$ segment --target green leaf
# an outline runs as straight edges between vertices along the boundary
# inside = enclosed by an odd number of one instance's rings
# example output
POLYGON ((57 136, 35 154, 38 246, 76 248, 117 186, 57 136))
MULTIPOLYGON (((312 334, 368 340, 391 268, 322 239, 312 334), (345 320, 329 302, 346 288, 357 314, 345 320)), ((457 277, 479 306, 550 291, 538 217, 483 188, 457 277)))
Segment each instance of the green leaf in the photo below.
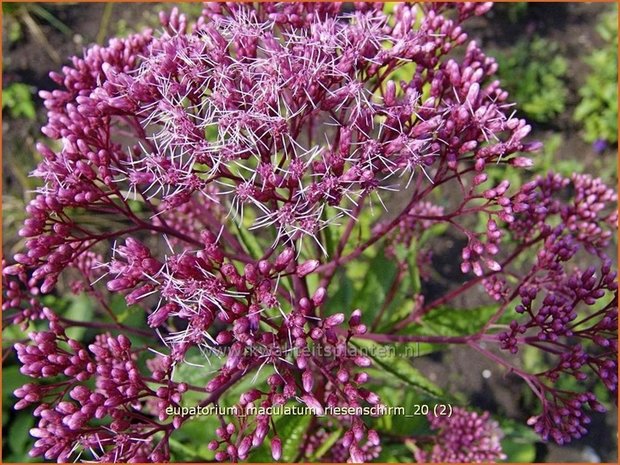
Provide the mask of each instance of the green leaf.
POLYGON ((369 261, 367 272, 356 288, 351 308, 360 308, 362 311, 362 319, 365 324, 369 324, 373 322, 384 303, 389 289, 395 279, 397 271, 397 265, 391 260, 386 257, 383 249, 378 249, 376 255, 369 261))
POLYGON ((170 436, 169 441, 171 453, 176 461, 182 461, 180 462, 190 461, 187 459, 199 459, 203 458, 199 453, 194 447, 193 441, 189 443, 190 445, 184 444, 175 438, 170 436))
POLYGON ((500 421, 501 428, 505 435, 501 442, 502 448, 507 457, 505 461, 511 463, 533 463, 536 457, 536 451, 535 444, 541 440, 532 429, 522 424, 508 419, 500 421))
POLYGON ((491 305, 470 309, 456 309, 448 307, 441 307, 431 310, 423 319, 421 325, 413 325, 407 328, 404 333, 413 335, 463 336, 473 334, 480 330, 487 323, 489 319, 498 309, 497 305, 491 305))
POLYGON ((398 383, 410 387, 426 394, 432 397, 438 398, 444 395, 442 389, 426 378, 420 371, 413 367, 409 361, 402 357, 397 355, 393 349, 388 346, 382 345, 370 340, 355 339, 350 342, 373 360, 376 366, 384 371, 384 377, 398 383))
MULTIPOLYGON (((214 355, 207 358, 195 347, 190 349, 186 355, 185 360, 189 363, 180 363, 175 367, 173 380, 177 382, 185 382, 192 385, 201 386, 205 386, 215 375, 222 363, 221 359, 214 355)), ((191 406, 195 405, 205 398, 203 393, 189 390, 183 395, 183 406, 191 406)))
POLYGON ((411 451, 403 444, 389 444, 387 445, 383 445, 379 457, 374 461, 381 463, 413 463, 413 455, 411 451))
POLYGON ((282 462, 295 462, 299 455, 303 438, 312 418, 310 415, 290 415, 283 417, 276 422, 276 430, 278 435, 282 442, 282 462))
MULTIPOLYGON (((71 303, 66 311, 65 311, 63 316, 74 321, 87 322, 92 320, 94 312, 93 302, 85 292, 72 298, 71 303)), ((87 328, 83 327, 71 327, 66 330, 67 337, 74 339, 80 340, 86 331, 87 328)))
MULTIPOLYGON (((190 419, 182 424, 181 428, 175 431, 173 436, 174 444, 171 440, 171 450, 173 453, 174 461, 210 461, 214 459, 214 452, 208 449, 207 444, 215 438, 214 433, 215 429, 220 426, 220 422, 217 416, 213 415, 211 416, 200 416, 190 419)), ((196 401, 191 405, 194 406, 200 402, 196 401)))
POLYGON ((335 312, 353 309, 352 305, 354 293, 354 288, 352 280, 346 275, 344 271, 338 271, 336 277, 333 281, 338 284, 336 291, 329 297, 325 308, 330 308, 335 312))
POLYGON ((373 388, 385 404, 391 407, 402 408, 403 412, 394 411, 394 413, 386 414, 376 418, 370 419, 373 423, 373 428, 379 431, 402 437, 425 435, 429 433, 429 428, 428 421, 425 416, 416 414, 421 410, 415 407, 425 404, 431 405, 435 403, 428 396, 413 389, 402 389, 402 387, 395 387, 384 384, 373 388))
POLYGON ((251 451, 245 463, 268 463, 273 462, 272 454, 271 453, 270 447, 265 440, 259 447, 251 451))
POLYGON ((260 258, 263 254, 263 252, 259 242, 258 241, 256 236, 249 231, 244 226, 240 226, 236 221, 233 221, 235 227, 238 234, 237 236, 240 240, 241 244, 245 247, 246 251, 251 257, 256 259, 260 258))
POLYGON ((9 405, 14 404, 13 391, 32 380, 21 373, 18 366, 12 365, 13 366, 3 367, 2 373, 3 373, 2 391, 3 405, 9 405))
POLYGON ((333 445, 337 442, 340 437, 342 433, 342 428, 339 428, 328 436, 310 458, 311 461, 317 461, 326 453, 330 450, 333 445))
POLYGON ((2 425, 3 427, 8 423, 11 418, 11 412, 17 400, 13 394, 13 393, 17 388, 22 386, 32 380, 32 379, 26 376, 22 375, 19 369, 16 365, 2 367, 2 425))
POLYGON ((8 109, 9 113, 12 118, 18 118, 23 117, 32 120, 36 119, 36 110, 32 98, 31 87, 22 83, 13 83, 2 89, 2 109, 8 109))
MULTIPOLYGON (((324 237, 324 246, 328 257, 331 258, 333 257, 336 251, 338 240, 339 235, 342 230, 341 226, 332 225, 321 230, 324 237)), ((324 212, 323 216, 323 220, 327 220, 329 216, 328 217, 328 212, 324 212)))
POLYGON ((11 439, 8 443, 13 456, 22 458, 27 456, 27 452, 31 444, 34 440, 29 433, 30 430, 34 425, 35 420, 31 413, 25 411, 19 413, 13 422, 9 425, 7 437, 11 439))
POLYGON ((407 247, 401 243, 396 244, 395 251, 397 259, 402 262, 407 262, 409 273, 411 290, 415 295, 421 291, 421 281, 417 261, 417 256, 419 248, 418 241, 414 239, 410 247, 407 247))
POLYGON ((110 300, 110 307, 112 311, 116 316, 119 322, 131 327, 140 327, 144 325, 145 314, 144 309, 137 305, 128 306, 123 295, 119 294, 114 294, 110 300))

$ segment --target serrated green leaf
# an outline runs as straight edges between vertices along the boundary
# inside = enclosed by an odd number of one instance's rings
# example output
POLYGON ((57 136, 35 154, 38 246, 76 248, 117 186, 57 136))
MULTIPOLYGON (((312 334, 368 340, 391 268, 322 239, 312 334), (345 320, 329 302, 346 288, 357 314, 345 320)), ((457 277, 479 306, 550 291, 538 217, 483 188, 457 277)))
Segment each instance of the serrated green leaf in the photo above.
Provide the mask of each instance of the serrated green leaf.
POLYGON ((266 440, 256 449, 252 450, 246 462, 249 463, 269 463, 274 461, 272 457, 270 448, 266 440))
POLYGON ((278 435, 282 442, 282 462, 295 462, 299 455, 302 441, 312 418, 310 415, 290 415, 283 417, 276 422, 276 430, 278 435))
POLYGON ((377 367, 384 370, 385 378, 390 378, 394 381, 399 382, 435 398, 444 396, 443 390, 436 385, 423 375, 420 371, 413 367, 408 360, 400 356, 396 355, 394 350, 390 350, 382 345, 370 340, 355 339, 350 342, 373 360, 377 367))
POLYGON ((448 307, 441 307, 434 309, 424 316, 421 324, 409 326, 403 333, 413 335, 463 336, 473 334, 480 330, 488 321, 491 316, 497 311, 498 305, 490 305, 471 309, 456 309, 448 307))

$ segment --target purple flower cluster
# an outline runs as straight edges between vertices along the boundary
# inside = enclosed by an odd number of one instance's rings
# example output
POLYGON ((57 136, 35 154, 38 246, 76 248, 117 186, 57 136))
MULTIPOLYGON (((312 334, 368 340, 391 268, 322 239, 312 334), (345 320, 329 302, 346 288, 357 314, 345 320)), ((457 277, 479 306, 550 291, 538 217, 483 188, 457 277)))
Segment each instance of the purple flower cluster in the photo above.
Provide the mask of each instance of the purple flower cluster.
POLYGON ((129 338, 121 334, 116 337, 105 334, 98 335, 93 343, 86 348, 79 342, 68 337, 57 316, 45 307, 43 311, 50 324, 50 331, 31 333, 29 337, 33 344, 15 344, 15 349, 22 366, 21 373, 34 378, 53 378, 63 374, 69 381, 53 384, 30 383, 16 390, 15 395, 20 399, 14 407, 20 409, 37 404, 34 414, 40 418, 39 425, 30 432, 37 440, 30 454, 64 462, 79 458, 85 448, 90 450, 96 460, 107 462, 160 460, 166 457, 166 451, 148 448, 152 434, 164 428, 147 417, 131 411, 127 407, 139 408, 145 399, 157 403, 160 419, 164 420, 163 412, 169 406, 178 404, 187 387, 184 383, 172 383, 154 390, 149 387, 147 378, 139 371, 129 338), (104 428, 92 428, 92 422, 106 418, 112 421, 104 428), (86 381, 95 378, 95 389, 87 387, 86 381), (49 399, 56 399, 52 404, 48 403, 49 399))
POLYGON ((539 178, 523 187, 513 199, 521 211, 509 228, 515 238, 523 244, 538 242, 541 246, 532 267, 520 277, 518 285, 512 289, 505 286, 502 296, 497 296, 499 301, 510 293, 519 300, 514 310, 522 317, 512 321, 507 331, 497 334, 501 349, 516 353, 522 345, 528 345, 546 353, 557 361, 556 365, 540 373, 533 374, 521 373, 541 402, 542 413, 529 421, 544 439, 550 438, 561 444, 585 435, 590 420, 586 410, 600 412, 605 410, 591 392, 568 392, 555 387, 559 380, 571 376, 581 383, 592 376, 599 378, 613 396, 617 396, 617 359, 618 293, 617 272, 612 270, 612 259, 606 254, 617 220, 617 194, 598 179, 576 173, 569 179, 555 175, 539 178), (581 262, 590 266, 577 266, 581 262))
POLYGON ((481 414, 461 408, 454 408, 451 416, 439 416, 429 415, 430 428, 437 434, 432 439, 432 444, 416 448, 415 459, 419 462, 442 463, 466 463, 495 462, 505 459, 500 442, 504 435, 497 422, 491 419, 488 411, 481 414))
MULTIPOLYGON (((551 176, 526 185, 512 196, 508 181, 485 187, 489 164, 525 168, 532 162, 518 153, 535 151, 540 145, 523 141, 531 129, 524 120, 512 117, 508 95, 493 78, 498 65, 468 38, 460 23, 489 9, 489 3, 397 5, 387 14, 382 3, 360 3, 346 8, 336 3, 209 3, 194 25, 176 11, 161 15, 162 33, 146 32, 92 47, 53 77, 60 89, 41 93, 49 116, 43 131, 54 143, 37 145, 43 159, 33 173, 43 184, 27 208, 28 218, 19 233, 26 246, 3 271, 4 319, 23 326, 43 319, 50 329, 31 333, 29 342, 14 345, 24 374, 36 380, 16 390, 17 408, 33 407, 39 423, 31 432, 38 439, 30 454, 60 461, 83 459, 105 462, 169 461, 171 437, 190 417, 166 414, 166 408, 182 406, 188 389, 205 393, 201 406, 216 403, 232 385, 251 374, 253 386, 234 400, 241 410, 299 402, 321 416, 326 407, 356 407, 381 403, 369 387, 371 358, 351 348, 353 337, 388 341, 394 334, 373 334, 360 309, 327 308, 335 271, 383 240, 388 254, 396 255, 394 244, 410 246, 429 226, 445 222, 467 238, 459 268, 504 305, 520 296, 518 311, 529 320, 513 322, 505 333, 487 335, 512 353, 524 342, 561 354, 558 367, 540 376, 553 381, 562 371, 581 378, 582 367, 590 366, 611 390, 615 390, 615 300, 590 318, 580 320, 576 305, 592 305, 616 291, 615 276, 604 254, 616 217, 605 210, 616 195, 592 177, 576 176, 570 181, 551 176), (74 322, 40 303, 41 295, 68 290, 85 293, 98 307, 97 321, 74 322), (513 290, 502 273, 508 235, 526 251, 531 243, 545 243, 531 272, 513 290), (352 232, 374 200, 381 205, 393 190, 411 196, 409 204, 394 219, 374 223, 367 241, 357 244, 352 232), (143 316, 143 327, 130 326, 116 316, 109 302, 118 296, 143 316), (203 386, 190 385, 174 377, 178 367, 196 363, 211 375, 203 386), (577 253, 577 244, 602 261, 601 268, 576 271, 564 264, 577 253), (459 205, 447 208, 429 199, 432 191, 444 187, 458 193, 459 205), (574 336, 600 347, 597 353, 570 349, 558 340, 574 336), (77 325, 97 332, 90 344, 69 338, 66 330, 77 325), (572 181, 575 193, 571 205, 553 198, 572 181), (414 70, 407 80, 394 81, 406 65, 414 70), (338 243, 329 248, 325 235, 336 232, 338 243), (561 226, 549 227, 551 216, 561 217, 561 226), (484 217, 482 230, 468 220, 484 217), (451 51, 464 45, 459 60, 451 51)), ((431 419, 431 427, 439 432, 432 450, 420 457, 445 461, 493 460, 502 458, 496 423, 458 408, 453 419, 431 419)), ((223 418, 208 446, 217 461, 243 461, 268 438, 274 460, 281 459, 283 438, 270 414, 223 418)), ((544 437, 578 437, 583 431, 584 419, 548 422, 565 411, 577 418, 582 406, 599 407, 589 396, 562 398, 540 379, 523 375, 542 400, 544 411, 533 426, 544 437)), ((360 462, 375 459, 380 451, 379 435, 356 416, 342 421, 343 433, 326 455, 335 460, 360 462)), ((429 304, 418 294, 419 317, 442 301, 429 304)), ((309 446, 322 439, 307 434, 309 446)), ((481 335, 457 341, 476 343, 481 335)), ((419 253, 420 264, 431 255, 419 253)))
MULTIPOLYGON (((352 430, 334 443, 329 449, 326 454, 320 457, 321 462, 330 463, 344 463, 348 461, 352 463, 361 463, 370 462, 377 459, 381 451, 380 438, 376 430, 368 430, 366 442, 358 442, 364 435, 364 429, 354 426, 352 430), (350 451, 352 443, 354 439, 359 443, 350 451)), ((330 432, 334 427, 333 422, 328 422, 325 427, 321 427, 313 431, 305 437, 305 446, 304 451, 305 457, 311 457, 319 451, 324 443, 329 440, 330 432)), ((345 417, 344 420, 347 424, 351 422, 350 418, 345 417)))

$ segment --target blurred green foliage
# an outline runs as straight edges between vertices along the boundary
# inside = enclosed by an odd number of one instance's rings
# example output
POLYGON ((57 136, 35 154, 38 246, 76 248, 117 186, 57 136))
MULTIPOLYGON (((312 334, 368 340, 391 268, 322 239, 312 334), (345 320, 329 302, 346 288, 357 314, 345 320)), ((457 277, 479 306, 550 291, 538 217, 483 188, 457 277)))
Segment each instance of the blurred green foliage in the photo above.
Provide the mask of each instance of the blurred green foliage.
POLYGON ((618 112, 617 73, 618 59, 617 52, 618 30, 618 7, 614 5, 613 10, 603 15, 597 27, 597 31, 604 43, 602 47, 593 51, 584 61, 590 66, 590 71, 583 86, 579 90, 580 102, 577 106, 574 113, 574 119, 583 125, 583 137, 586 142, 593 142, 603 140, 612 143, 617 143, 617 116, 618 112))
MULTIPOLYGON (((22 36, 22 31, 18 29, 22 26, 25 15, 37 17, 52 26, 59 32, 67 36, 71 34, 71 29, 50 12, 50 10, 36 3, 3 3, 2 6, 3 15, 6 17, 12 17, 18 19, 17 26, 12 26, 12 31, 17 28, 18 32, 12 32, 13 35, 9 35, 10 39, 19 40, 22 36)), ((72 4, 66 3, 67 7, 72 4)), ((26 22, 26 26, 28 26, 27 21, 26 22)))
POLYGON ((514 24, 518 23, 524 19, 528 12, 528 2, 512 2, 508 3, 498 2, 493 6, 492 13, 495 17, 506 18, 510 23, 514 24))
POLYGON ((499 66, 499 77, 503 86, 511 95, 511 101, 517 102, 518 108, 531 120, 542 123, 547 123, 564 111, 568 92, 565 81, 568 68, 568 62, 560 53, 558 43, 536 36, 530 39, 523 38, 517 41, 515 45, 505 50, 496 52, 495 57, 499 66))
MULTIPOLYGON (((44 30, 41 26, 40 22, 50 26, 59 33, 67 37, 72 36, 72 30, 55 15, 51 11, 51 7, 44 7, 36 3, 16 3, 2 3, 3 19, 3 26, 7 31, 7 37, 10 44, 18 42, 26 36, 32 37, 46 52, 54 62, 60 64, 62 59, 55 47, 51 45, 48 39, 49 31, 44 30)), ((10 53, 5 56, 5 61, 10 61, 10 53)))
POLYGON ((523 18, 526 14, 528 10, 528 2, 517 2, 515 3, 507 3, 504 5, 506 10, 506 14, 512 23, 516 23, 523 18))
POLYGON ((26 118, 33 121, 36 117, 36 111, 32 96, 32 88, 26 84, 14 82, 8 85, 2 89, 2 111, 6 110, 11 118, 26 118))

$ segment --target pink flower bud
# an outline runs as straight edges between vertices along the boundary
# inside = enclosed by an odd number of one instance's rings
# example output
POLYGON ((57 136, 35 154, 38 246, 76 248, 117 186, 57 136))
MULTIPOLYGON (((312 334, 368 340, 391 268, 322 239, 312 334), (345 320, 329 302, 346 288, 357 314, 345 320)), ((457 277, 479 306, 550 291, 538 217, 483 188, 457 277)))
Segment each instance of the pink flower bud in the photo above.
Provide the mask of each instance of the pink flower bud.
POLYGON ((476 101, 478 97, 480 89, 480 87, 479 83, 475 82, 470 85, 466 99, 467 103, 473 107, 476 105, 476 101))
POLYGON ((323 287, 319 287, 315 292, 313 296, 312 297, 312 301, 316 307, 318 307, 324 303, 327 294, 326 291, 327 290, 323 287))
POLYGON ((302 381, 303 389, 307 392, 312 392, 312 390, 314 386, 314 381, 313 374, 308 370, 307 370, 303 372, 302 377, 302 381))
POLYGON ((216 342, 221 345, 225 345, 230 343, 233 339, 233 335, 230 331, 224 330, 219 333, 216 337, 216 342))
POLYGON ((520 168, 528 168, 533 166, 534 164, 533 160, 529 158, 525 157, 517 157, 515 158, 514 158, 509 161, 510 165, 520 168))
POLYGON ((358 325, 351 328, 351 330, 354 335, 362 335, 366 333, 367 332, 367 328, 366 325, 362 324, 358 325))
POLYGON ((355 309, 352 313, 349 319, 349 326, 356 326, 360 324, 361 322, 361 310, 359 309, 355 309))
POLYGON ((282 445, 281 440, 276 435, 271 441, 271 448, 272 458, 276 461, 280 460, 282 453, 282 445))
POLYGON ((364 463, 365 459, 365 457, 362 451, 356 445, 352 445, 349 450, 351 463, 364 463))
POLYGON ((350 447, 353 441, 354 437, 354 436, 352 431, 348 431, 343 435, 342 446, 346 448, 350 447))
POLYGON ((307 359, 305 355, 301 354, 297 357, 296 362, 296 363, 299 369, 304 370, 306 369, 307 365, 307 359))
POLYGON ((297 267, 296 273, 299 278, 303 277, 313 272, 318 268, 319 264, 320 264, 318 260, 308 260, 301 265, 297 267))
POLYGON ((385 104, 388 106, 393 106, 396 102, 396 88, 395 83, 391 80, 389 80, 386 85, 384 99, 385 104))
POLYGON ((240 458, 246 456, 252 444, 252 439, 250 436, 246 436, 240 443, 238 449, 237 447, 237 452, 240 458))
POLYGON ((257 447, 261 445, 269 430, 269 426, 268 422, 260 421, 254 433, 252 441, 252 446, 257 447))
POLYGON ((317 416, 321 416, 324 414, 324 410, 322 406, 318 400, 312 396, 308 394, 301 397, 301 399, 317 416))
POLYGON ((378 434, 376 430, 369 430, 368 433, 368 441, 371 445, 378 446, 380 443, 380 439, 378 434))
POLYGON ((308 313, 312 308, 312 304, 310 300, 308 298, 304 297, 299 300, 299 306, 302 311, 304 311, 304 313, 308 313))
POLYGON ((136 289, 127 295, 125 299, 128 305, 133 305, 142 299, 153 290, 153 285, 145 285, 136 289))
POLYGON ((543 143, 539 141, 533 141, 535 142, 531 142, 523 144, 522 151, 525 152, 531 153, 532 152, 536 152, 542 149, 543 145, 543 143))
POLYGON ((124 278, 113 279, 106 284, 107 289, 112 292, 116 292, 122 290, 128 289, 128 288, 132 287, 132 282, 130 279, 122 277, 124 278))
POLYGON ((485 182, 488 178, 487 174, 485 173, 481 173, 477 175, 474 178, 473 182, 475 186, 477 186, 485 182))
POLYGON ((271 270, 271 265, 268 261, 264 260, 260 260, 258 264, 259 272, 264 276, 268 275, 271 270))
POLYGON ((371 366, 371 360, 367 357, 359 355, 355 357, 354 357, 353 361, 357 366, 362 367, 367 367, 371 366))
POLYGON ((369 403, 373 405, 378 404, 380 401, 380 399, 378 395, 372 392, 368 392, 365 398, 365 400, 369 403))
POLYGON ((475 275, 480 277, 481 276, 484 274, 481 266, 479 262, 477 261, 475 261, 471 263, 473 271, 475 275))
POLYGON ((254 264, 250 263, 245 265, 244 270, 244 275, 247 281, 251 284, 255 284, 257 280, 257 272, 256 267, 254 264))
POLYGON ((316 327, 311 330, 310 336, 313 340, 317 341, 321 339, 324 335, 323 329, 316 327))
POLYGON ((338 313, 328 317, 324 322, 324 326, 328 328, 330 328, 338 325, 344 322, 345 317, 343 313, 338 313))
MULTIPOLYGON (((294 250, 289 247, 284 250, 276 259, 275 264, 275 269, 278 271, 282 271, 287 267, 294 257, 294 250)), ((260 263, 259 266, 260 268, 260 263)))
POLYGON ((207 392, 213 392, 219 389, 230 380, 228 375, 221 374, 217 376, 207 384, 206 389, 207 392))
POLYGON ((486 262, 487 267, 491 270, 496 272, 501 271, 501 265, 496 261, 491 259, 487 259, 486 262))

